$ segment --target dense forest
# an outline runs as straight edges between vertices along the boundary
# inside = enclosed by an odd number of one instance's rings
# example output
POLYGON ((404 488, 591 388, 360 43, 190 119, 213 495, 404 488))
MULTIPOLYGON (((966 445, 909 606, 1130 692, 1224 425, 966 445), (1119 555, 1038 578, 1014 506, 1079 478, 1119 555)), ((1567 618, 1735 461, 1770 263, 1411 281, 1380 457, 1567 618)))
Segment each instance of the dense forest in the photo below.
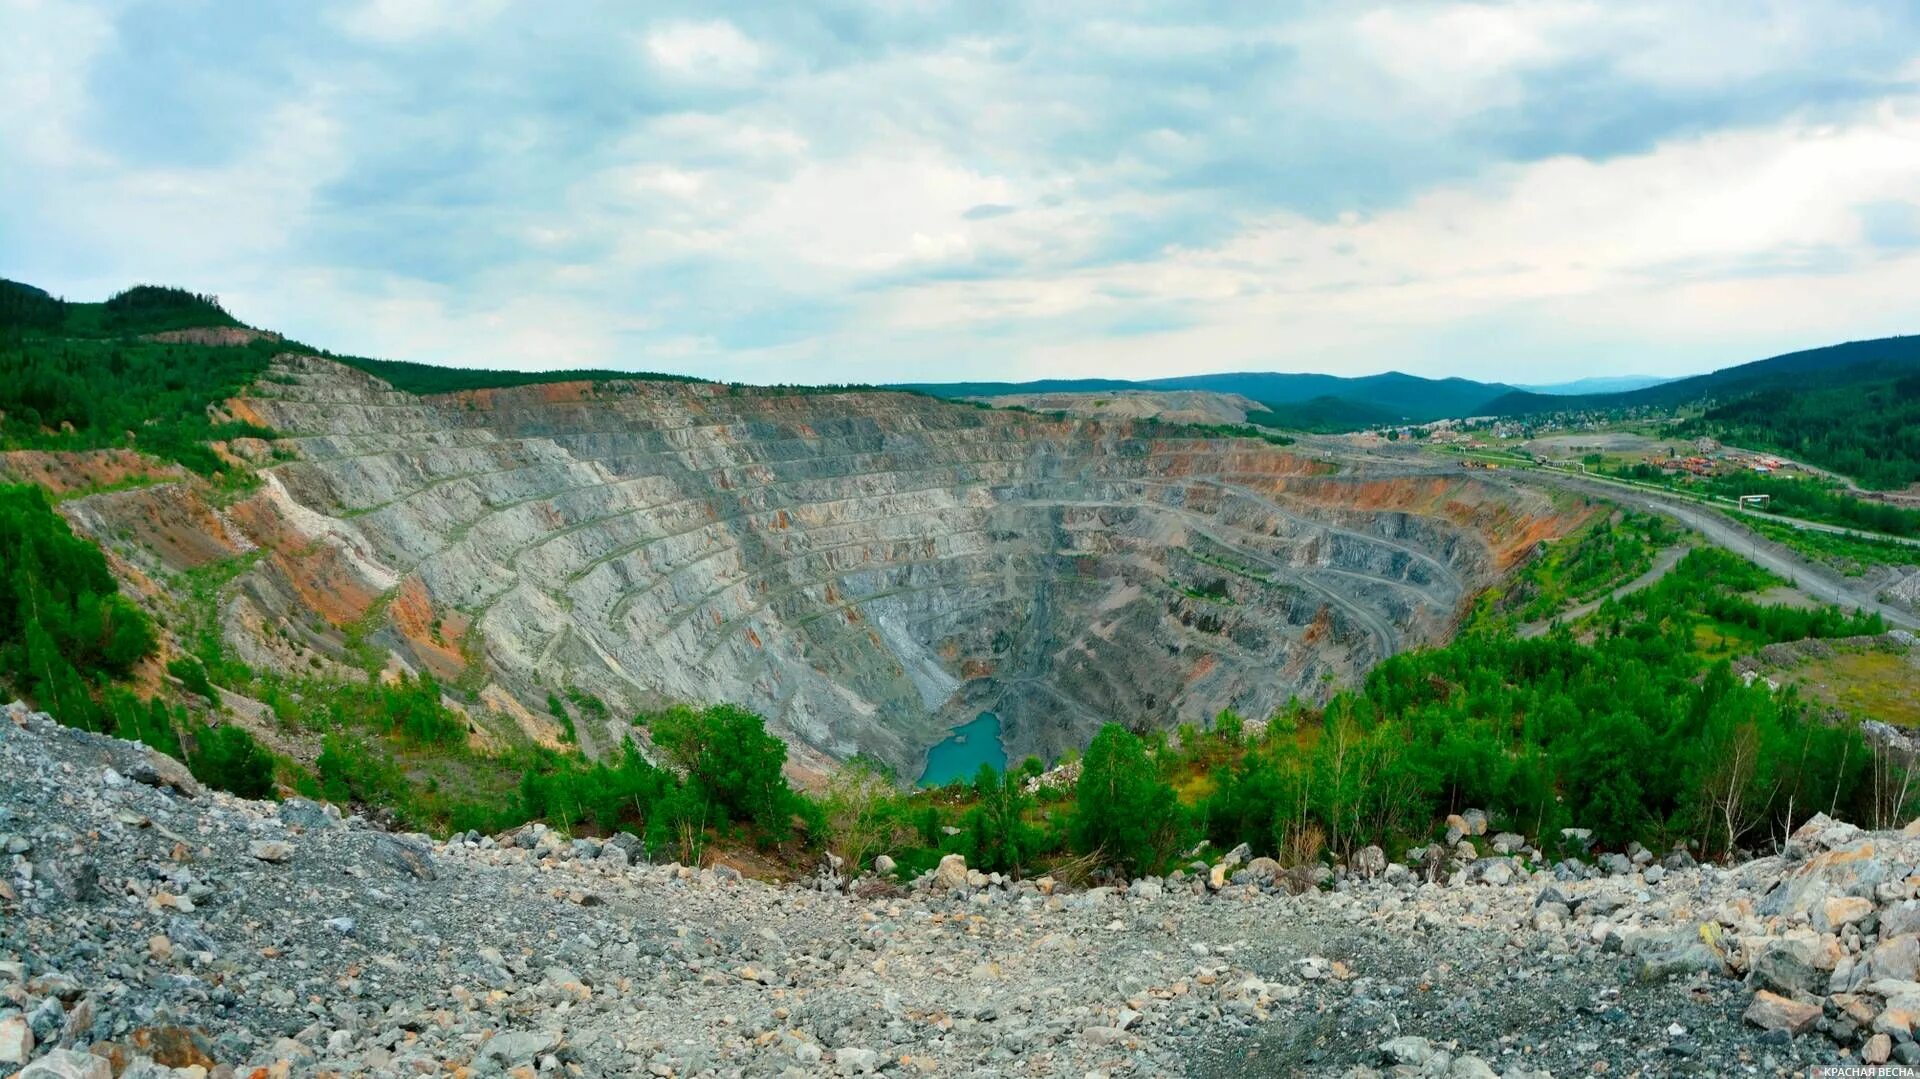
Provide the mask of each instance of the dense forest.
POLYGON ((404 361, 382 360, 329 354, 330 358, 365 371, 402 391, 422 396, 484 389, 503 388, 571 381, 603 382, 629 380, 698 383, 706 380, 688 376, 640 372, 625 372, 597 369, 574 369, 543 371, 520 371, 456 368, 404 361))
POLYGON ((915 392, 865 384, 830 384, 750 386, 738 383, 717 383, 713 380, 695 376, 639 371, 620 371, 605 369, 568 369, 536 371, 454 368, 405 361, 383 360, 321 352, 326 357, 376 376, 399 390, 422 396, 487 389, 499 389, 564 382, 586 381, 602 387, 623 382, 658 382, 725 385, 730 393, 748 392, 772 395, 818 395, 857 392, 915 392))
POLYGON ((226 466, 207 444, 212 440, 272 433, 244 424, 213 422, 207 411, 259 375, 284 344, 271 338, 239 345, 217 346, 151 340, 148 335, 183 328, 238 326, 213 298, 176 289, 140 285, 99 304, 64 303, 28 286, 0 281, 0 448, 77 449, 128 447, 181 463, 206 476, 225 471, 226 466))
POLYGON ((1735 444, 1776 450, 1850 477, 1864 487, 1887 489, 1920 483, 1920 371, 1911 366, 1887 371, 1882 377, 1835 386, 1823 383, 1771 389, 1714 407, 1688 426, 1735 444))
POLYGON ((1517 392, 1489 403, 1486 412, 1504 417, 1555 416, 1574 421, 1685 416, 1672 430, 1675 435, 1709 435, 1743 447, 1771 449, 1849 477, 1867 488, 1899 488, 1920 481, 1920 335, 1851 342, 1809 349, 1620 393, 1565 396, 1517 392))

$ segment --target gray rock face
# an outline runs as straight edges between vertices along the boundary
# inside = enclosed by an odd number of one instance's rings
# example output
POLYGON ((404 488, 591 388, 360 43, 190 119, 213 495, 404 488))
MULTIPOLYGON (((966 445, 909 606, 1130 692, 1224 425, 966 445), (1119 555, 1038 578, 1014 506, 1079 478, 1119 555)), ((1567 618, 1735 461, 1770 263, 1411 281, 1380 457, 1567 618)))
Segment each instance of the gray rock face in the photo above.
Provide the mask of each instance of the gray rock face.
POLYGON ((1749 963, 1748 984, 1789 996, 1801 996, 1825 992, 1826 975, 1817 967, 1820 961, 1812 937, 1790 937, 1771 940, 1755 952, 1749 963))
POLYGON ((105 1059, 77 1050, 57 1049, 35 1061, 19 1072, 19 1079, 113 1079, 113 1070, 105 1059))
POLYGON ((378 860, 395 871, 418 880, 429 881, 436 879, 429 843, 412 837, 393 835, 380 835, 374 842, 373 851, 378 860))
POLYGON ((1405 1034, 1381 1044, 1380 1053, 1384 1063, 1402 1066, 1421 1067, 1434 1057, 1435 1051, 1427 1038, 1405 1034))
POLYGON ((13 1015, 0 1021, 0 1064, 8 1064, 16 1067, 25 1064, 31 1057, 37 1039, 26 1016, 13 1015))
POLYGON ((315 830, 338 825, 338 819, 323 806, 305 798, 292 797, 281 801, 278 812, 279 818, 288 825, 306 830, 315 830))
POLYGON ((481 1048, 481 1055, 502 1065, 510 1067, 531 1062, 555 1048, 560 1040, 557 1035, 547 1032, 523 1031, 505 1031, 488 1040, 481 1048))
POLYGON ((1726 956, 1700 937, 1699 933, 1680 929, 1646 942, 1635 963, 1634 972, 1636 980, 1645 983, 1654 983, 1698 973, 1726 973, 1728 969, 1726 956))
MULTIPOLYGON (((340 657, 343 639, 323 626, 375 614, 370 640, 409 666, 451 678, 477 662, 490 703, 480 721, 517 724, 553 738, 542 687, 568 684, 606 700, 612 720, 578 731, 589 753, 615 748, 625 716, 666 701, 731 701, 764 713, 806 768, 868 752, 910 776, 954 724, 989 709, 1001 716, 1008 757, 1056 757, 1118 714, 1203 723, 1224 708, 1266 716, 1290 697, 1323 698, 1329 675, 1354 674, 1394 651, 1444 635, 1461 601, 1494 578, 1510 547, 1577 523, 1543 492, 1421 462, 1390 467, 1325 442, 1310 452, 1132 424, 1065 421, 893 393, 796 394, 673 383, 560 384, 419 399, 329 360, 287 355, 234 411, 287 433, 295 460, 270 467, 264 489, 234 509, 169 504, 190 495, 161 489, 72 506, 77 526, 111 543, 128 515, 179 522, 181 549, 239 551, 249 543, 298 547, 302 560, 263 559, 240 578, 224 630, 248 663, 306 673, 308 658, 340 657)), ((165 562, 165 544, 142 554, 165 562)))

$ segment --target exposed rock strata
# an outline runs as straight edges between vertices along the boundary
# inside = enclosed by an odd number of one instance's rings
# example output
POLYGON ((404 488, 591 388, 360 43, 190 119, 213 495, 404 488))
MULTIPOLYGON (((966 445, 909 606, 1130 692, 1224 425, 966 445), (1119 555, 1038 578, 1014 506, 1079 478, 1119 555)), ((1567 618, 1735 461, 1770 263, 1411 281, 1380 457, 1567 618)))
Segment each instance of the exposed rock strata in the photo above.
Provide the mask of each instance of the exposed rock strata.
POLYGON ((1000 407, 1018 406, 1040 412, 1062 411, 1078 417, 1111 420, 1156 418, 1167 423, 1238 424, 1247 422, 1248 413, 1266 410, 1259 403, 1241 395, 1209 391, 1183 390, 1127 390, 1107 392, 1068 392, 995 395, 973 398, 1000 407))
MULTIPOLYGON (((1113 718, 1144 726, 1205 720, 1224 707, 1262 716, 1295 695, 1310 699, 1397 649, 1443 636, 1463 600, 1539 540, 1562 534, 1582 512, 1491 478, 1382 471, 1243 440, 1173 437, 1125 424, 1059 421, 896 393, 791 394, 669 382, 569 383, 418 398, 328 360, 289 356, 230 412, 289 435, 259 494, 215 514, 176 485, 84 499, 69 515, 108 542, 145 550, 173 569, 257 547, 265 555, 241 577, 225 611, 228 640, 250 662, 295 669, 342 656, 347 626, 409 665, 544 708, 547 688, 572 685, 606 699, 616 719, 664 701, 734 701, 765 713, 808 767, 867 752, 914 776, 929 745, 982 709, 1001 715, 1009 754, 1055 756, 1113 718)), ((615 744, 617 729, 582 732, 589 750, 615 744)))

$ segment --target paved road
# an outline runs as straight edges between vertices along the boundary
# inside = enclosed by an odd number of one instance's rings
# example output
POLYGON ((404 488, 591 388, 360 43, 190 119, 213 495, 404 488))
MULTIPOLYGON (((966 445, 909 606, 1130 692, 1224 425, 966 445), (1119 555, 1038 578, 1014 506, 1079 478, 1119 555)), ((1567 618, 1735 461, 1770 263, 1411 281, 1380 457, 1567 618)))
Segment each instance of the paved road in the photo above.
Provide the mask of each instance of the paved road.
POLYGON ((1688 548, 1683 544, 1660 550, 1649 570, 1632 580, 1594 599, 1547 619, 1523 625, 1518 632, 1518 637, 1529 638, 1542 636, 1557 623, 1572 623, 1594 612, 1607 600, 1620 597, 1652 585, 1673 569, 1687 552, 1688 548))
POLYGON ((1920 617, 1880 601, 1869 589, 1770 541, 1737 522, 1690 501, 1639 488, 1595 481, 1591 478, 1543 469, 1514 469, 1504 473, 1518 481, 1545 484, 1578 491, 1665 515, 1690 527, 1715 544, 1746 557, 1762 567, 1795 583, 1801 591, 1827 602, 1880 614, 1889 625, 1920 629, 1920 617))

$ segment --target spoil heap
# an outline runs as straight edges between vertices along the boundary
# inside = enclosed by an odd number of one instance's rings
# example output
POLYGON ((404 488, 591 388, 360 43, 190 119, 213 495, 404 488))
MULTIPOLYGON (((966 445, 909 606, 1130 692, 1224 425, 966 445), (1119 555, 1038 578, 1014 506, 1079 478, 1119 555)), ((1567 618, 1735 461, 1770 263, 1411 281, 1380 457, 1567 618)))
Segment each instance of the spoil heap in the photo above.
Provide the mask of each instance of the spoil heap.
POLYGON ((914 883, 862 882, 853 893, 759 884, 724 869, 645 865, 631 840, 568 839, 538 826, 496 837, 397 836, 307 801, 250 802, 199 789, 177 764, 133 744, 62 728, 15 704, 0 725, 0 1066, 30 1077, 336 1074, 618 1074, 1253 1075, 1387 1071, 1411 1075, 1789 1073, 1813 1061, 1913 1059, 1920 1002, 1920 837, 1861 831, 1816 817, 1778 855, 1725 869, 1638 851, 1546 866, 1522 836, 1479 836, 1480 818, 1462 818, 1456 847, 1410 851, 1415 868, 1363 850, 1349 869, 1310 875, 1232 853, 1199 871, 1080 891, 979 875, 952 863, 914 883))

